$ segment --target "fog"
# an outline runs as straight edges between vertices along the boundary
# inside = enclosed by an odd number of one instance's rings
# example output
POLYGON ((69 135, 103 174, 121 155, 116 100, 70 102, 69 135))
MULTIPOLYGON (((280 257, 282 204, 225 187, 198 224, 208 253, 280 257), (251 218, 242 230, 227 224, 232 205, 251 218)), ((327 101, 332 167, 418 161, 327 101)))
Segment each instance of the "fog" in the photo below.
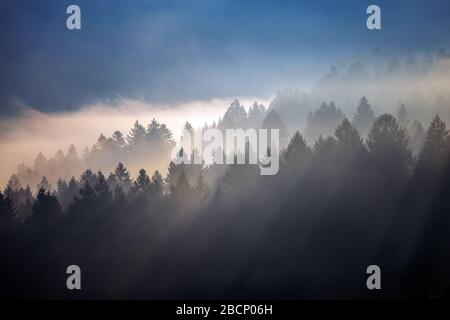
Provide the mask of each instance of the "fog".
MULTIPOLYGON (((363 96, 367 97, 377 116, 383 113, 392 113, 395 117, 402 102, 407 107, 410 125, 416 120, 420 121, 425 127, 437 113, 445 121, 450 121, 450 59, 446 58, 445 52, 435 57, 427 55, 408 55, 398 56, 378 53, 366 56, 359 56, 338 60, 337 64, 332 64, 328 73, 318 71, 310 74, 310 82, 303 80, 296 82, 291 78, 292 86, 280 88, 279 92, 268 92, 262 97, 238 97, 241 103, 247 109, 255 101, 277 111, 286 125, 288 136, 297 130, 305 134, 308 116, 319 108, 320 104, 333 102, 344 116, 352 121, 359 100, 363 96)), ((227 109, 234 97, 218 99, 195 101, 174 105, 151 104, 142 100, 122 98, 86 106, 78 111, 45 113, 38 111, 31 106, 17 104, 21 112, 12 117, 0 119, 0 151, 3 155, 0 160, 0 185, 4 186, 11 175, 21 162, 31 166, 37 154, 41 152, 48 158, 53 157, 60 148, 65 154, 70 145, 74 145, 80 157, 85 147, 92 148, 101 134, 109 138, 118 129, 125 138, 136 120, 145 127, 153 118, 164 124, 172 131, 174 140, 178 141, 185 121, 189 121, 195 129, 217 122, 227 109)), ((140 161, 134 164, 129 164, 132 175, 136 175, 141 166, 151 170, 159 169, 164 174, 167 168, 165 161, 156 163, 154 158, 152 163, 140 161)), ((328 129, 318 133, 325 135, 333 134, 336 125, 332 123, 328 129)), ((305 135, 309 143, 313 143, 318 135, 305 135)), ((305 65, 301 70, 313 70, 310 65, 305 65)), ((110 170, 109 168, 94 168, 95 169, 110 170)), ((315 70, 325 70, 325 66, 315 70)), ((285 78, 292 77, 288 73, 285 78)))
POLYGON ((289 88, 281 91, 277 98, 272 102, 272 106, 277 109, 290 129, 303 131, 309 111, 313 112, 324 102, 329 102, 333 101, 349 120, 352 120, 359 99, 363 96, 367 97, 378 115, 385 113, 396 115, 402 102, 406 105, 411 120, 417 120, 427 123, 438 113, 445 121, 450 120, 450 59, 440 59, 430 62, 426 62, 426 56, 421 56, 416 60, 407 56, 398 59, 399 66, 392 66, 392 59, 397 59, 394 55, 382 58, 369 57, 351 60, 346 63, 332 65, 327 75, 315 75, 315 83, 310 90, 303 90, 299 88, 289 88))
POLYGON ((2 179, 4 185, 11 173, 18 172, 0 195, 4 231, 1 272, 15 276, 4 278, 0 294, 21 297, 69 297, 60 271, 74 260, 87 271, 89 289, 82 292, 83 298, 116 297, 125 298, 362 298, 373 297, 361 279, 368 265, 376 263, 383 267, 383 297, 446 296, 450 291, 450 274, 442 275, 441 270, 449 270, 449 194, 450 169, 448 124, 450 117, 449 55, 444 52, 427 64, 421 55, 416 63, 407 57, 368 60, 358 59, 336 65, 329 74, 313 74, 310 86, 281 87, 271 98, 243 97, 161 106, 128 99, 92 105, 71 113, 40 113, 27 106, 19 117, 1 120, 2 179), (280 151, 280 172, 272 176, 259 175, 258 165, 227 165, 177 164, 169 162, 168 151, 181 134, 187 120, 192 124, 191 132, 207 123, 222 130, 228 128, 278 128, 286 147, 280 151), (76 145, 78 156, 66 151, 71 142, 76 145), (27 285, 17 287, 17 278, 27 285), (90 147, 85 158, 82 148, 90 147), (24 160, 28 166, 15 167, 24 160), (47 156, 35 157, 40 150, 47 156))
MULTIPOLYGON (((222 116, 232 99, 223 100, 195 101, 189 103, 168 106, 152 105, 142 101, 124 99, 113 104, 99 103, 85 107, 76 112, 58 113, 43 113, 35 110, 31 107, 22 107, 23 111, 16 117, 5 119, 0 119, 0 151, 2 155, 0 159, 0 185, 4 186, 11 175, 16 171, 18 164, 24 162, 31 166, 37 154, 41 152, 48 158, 54 156, 59 148, 66 153, 69 146, 73 143, 80 157, 84 148, 93 146, 101 133, 108 137, 116 130, 121 131, 125 137, 136 120, 146 127, 153 118, 167 125, 174 135, 174 139, 178 141, 185 122, 189 121, 195 128, 202 127, 206 123, 210 124, 222 116)), ((242 97, 240 100, 247 105, 257 98, 242 97)), ((167 171, 167 162, 157 168, 163 172, 167 171)), ((131 168, 134 177, 139 168, 131 168)), ((263 99, 257 99, 264 103, 268 103, 263 99)))

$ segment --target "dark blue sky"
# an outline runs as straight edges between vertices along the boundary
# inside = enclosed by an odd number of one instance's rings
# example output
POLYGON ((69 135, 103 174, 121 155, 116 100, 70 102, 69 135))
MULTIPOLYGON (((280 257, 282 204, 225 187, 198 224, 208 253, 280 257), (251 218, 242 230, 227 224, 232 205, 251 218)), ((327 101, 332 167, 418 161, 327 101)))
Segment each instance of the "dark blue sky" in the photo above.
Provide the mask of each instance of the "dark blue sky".
POLYGON ((331 1, 197 0, 170 1, 138 0, 115 1, 107 0, 41 1, 3 0, 0 5, 0 108, 4 110, 13 107, 15 101, 19 100, 43 111, 73 110, 98 100, 113 100, 117 97, 141 98, 153 103, 173 103, 192 100, 247 95, 273 94, 280 76, 280 71, 294 65, 303 67, 308 64, 327 64, 337 57, 363 51, 371 51, 377 46, 386 50, 423 52, 449 46, 450 34, 450 0, 359 1, 355 0, 331 1), (82 12, 82 31, 70 31, 65 28, 66 8, 70 4, 79 4, 82 12), (378 4, 382 10, 382 31, 370 31, 366 29, 366 7, 371 4, 378 4))

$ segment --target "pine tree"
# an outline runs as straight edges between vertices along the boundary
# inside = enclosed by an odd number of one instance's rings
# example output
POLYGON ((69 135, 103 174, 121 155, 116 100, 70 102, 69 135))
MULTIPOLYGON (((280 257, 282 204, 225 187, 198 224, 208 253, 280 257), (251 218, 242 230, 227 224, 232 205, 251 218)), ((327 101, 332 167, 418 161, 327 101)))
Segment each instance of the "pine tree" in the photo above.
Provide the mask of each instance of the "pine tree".
POLYGON ((82 174, 80 177, 80 184, 83 185, 87 182, 92 186, 94 186, 97 182, 97 175, 93 173, 94 172, 90 169, 86 169, 82 174))
POLYGON ((101 133, 98 139, 97 138, 96 146, 95 150, 99 151, 104 150, 107 144, 107 138, 102 134, 101 133))
POLYGON ((95 207, 97 198, 96 197, 96 193, 94 187, 90 184, 88 180, 84 180, 81 184, 79 191, 79 195, 75 196, 72 204, 70 208, 70 216, 76 217, 80 214, 87 214, 92 211, 95 207))
POLYGON ((147 193, 150 189, 151 183, 151 181, 149 177, 144 169, 139 170, 139 175, 135 181, 134 181, 132 190, 135 194, 140 195, 147 193))
POLYGON ((31 190, 28 184, 24 189, 22 186, 20 181, 16 175, 12 175, 4 191, 5 197, 11 200, 17 213, 17 217, 21 220, 26 220, 30 216, 32 207, 33 198, 31 190))
POLYGON ((52 189, 52 187, 48 181, 48 179, 44 176, 43 176, 40 182, 37 187, 38 190, 42 188, 47 191, 51 191, 52 189))
POLYGON ((90 181, 85 181, 79 190, 79 197, 76 199, 80 199, 88 203, 90 203, 94 201, 95 199, 95 191, 93 187, 89 182, 90 181))
POLYGON ((315 142, 313 148, 313 152, 315 156, 324 159, 329 159, 332 154, 334 153, 336 145, 336 140, 332 137, 330 136, 324 139, 321 134, 315 142))
POLYGON ((447 140, 449 131, 446 128, 446 124, 442 121, 438 115, 432 120, 432 121, 427 131, 425 139, 423 148, 418 161, 418 167, 427 168, 439 171, 443 164, 445 160, 448 153, 448 145, 447 140))
POLYGON ((287 164, 288 168, 293 169, 291 170, 297 171, 304 167, 311 159, 312 152, 310 148, 306 143, 302 135, 297 131, 296 131, 287 147, 285 154, 285 160, 287 164))
POLYGON ((162 176, 158 170, 156 170, 153 175, 152 178, 152 194, 156 197, 161 197, 163 193, 164 182, 162 176))
POLYGON ((120 186, 125 193, 129 193, 128 192, 131 188, 132 184, 130 176, 130 174, 122 162, 119 162, 114 171, 114 174, 117 180, 118 186, 120 186))
MULTIPOLYGON (((175 164, 172 160, 169 164, 167 176, 165 180, 166 185, 169 189, 173 186, 175 185, 180 173, 187 167, 184 163, 179 164, 175 164)), ((183 154, 181 153, 185 151, 181 148, 180 153, 183 154)))
POLYGON ((368 164, 368 152, 362 139, 355 127, 351 125, 347 119, 344 119, 342 123, 336 128, 335 135, 336 140, 334 158, 330 158, 336 163, 327 163, 327 169, 332 169, 331 174, 339 179, 345 179, 348 183, 347 190, 354 188, 355 192, 359 192, 358 187, 367 183, 366 177, 368 164), (338 170, 336 166, 340 166, 338 170))
POLYGON ((161 140, 162 138, 160 128, 160 123, 155 120, 157 119, 153 118, 151 122, 147 127, 146 136, 148 141, 154 144, 163 142, 161 140))
POLYGON ((184 126, 183 129, 185 131, 192 134, 194 133, 194 130, 191 124, 187 121, 186 121, 184 126))
POLYGON ((71 144, 68 150, 67 156, 66 159, 69 163, 69 165, 73 163, 77 163, 79 162, 79 158, 75 147, 73 144, 71 144))
POLYGON ((133 147, 134 146, 141 144, 145 139, 146 132, 145 128, 141 125, 140 125, 138 121, 135 121, 134 126, 130 131, 130 132, 127 137, 127 141, 129 145, 133 147))
POLYGON ((171 150, 174 144, 172 137, 172 132, 167 128, 165 124, 161 124, 154 119, 152 119, 151 123, 148 125, 146 135, 147 140, 152 146, 154 152, 159 153, 165 153, 171 150))
POLYGON ((59 178, 57 182, 57 192, 60 193, 62 192, 63 193, 67 192, 68 188, 67 182, 64 179, 60 178, 59 178))
POLYGON ((35 179, 35 173, 31 167, 22 162, 18 167, 17 170, 17 177, 18 177, 20 181, 24 181, 26 183, 33 183, 35 179))
POLYGON ((115 190, 115 189, 118 185, 118 181, 114 173, 111 172, 108 177, 107 180, 108 185, 110 190, 115 190))
POLYGON ((172 132, 165 124, 161 124, 160 129, 161 134, 162 132, 162 137, 163 137, 166 149, 167 150, 171 150, 175 143, 173 139, 173 135, 172 132))
POLYGON ((10 198, 4 196, 4 195, 0 190, 0 236, 1 236, 13 231, 14 230, 12 230, 15 224, 16 217, 16 213, 13 202, 10 198))
POLYGON ((66 159, 66 158, 63 151, 60 149, 58 149, 56 153, 54 158, 56 162, 57 167, 60 168, 64 166, 66 159))
MULTIPOLYGON (((287 130, 286 126, 278 112, 273 109, 269 111, 264 119, 262 124, 262 128, 267 129, 278 129, 279 131, 279 139, 280 147, 282 147, 286 145, 287 141, 287 130)), ((269 132, 268 136, 269 134, 270 136, 270 130, 269 132)))
POLYGON ((192 126, 189 122, 186 122, 184 126, 181 138, 181 142, 183 146, 183 149, 187 150, 187 152, 191 152, 193 151, 194 143, 194 130, 192 126))
POLYGON ((8 182, 4 191, 4 196, 12 201, 14 206, 18 209, 21 205, 20 194, 19 195, 21 188, 22 190, 22 186, 17 176, 18 175, 13 174, 8 181, 8 182))
POLYGON ((63 175, 69 177, 74 175, 78 175, 81 171, 82 169, 82 165, 80 159, 76 150, 75 146, 72 143, 69 148, 66 156, 63 175))
POLYGON ((21 187, 22 189, 22 185, 17 175, 15 174, 13 174, 8 181, 6 188, 7 190, 14 191, 18 191, 21 187))
POLYGON ((254 102, 254 103, 250 108, 248 112, 248 127, 251 128, 256 128, 254 129, 261 127, 262 123, 263 120, 266 113, 266 109, 264 105, 254 102))
POLYGON ((63 179, 59 178, 57 182, 56 195, 57 193, 58 200, 64 209, 68 208, 72 199, 72 197, 69 191, 67 182, 63 179))
POLYGON ((42 186, 39 190, 33 203, 32 214, 33 219, 39 228, 44 228, 49 227, 59 222, 62 217, 62 210, 60 205, 56 197, 52 195, 50 191, 46 191, 42 186))
POLYGON ((329 104, 323 103, 316 111, 309 116, 306 126, 305 135, 308 139, 313 140, 317 139, 320 135, 324 136, 328 136, 333 134, 337 126, 345 119, 345 115, 343 114, 341 110, 336 107, 333 101, 329 104))
POLYGON ((410 228, 415 227, 413 251, 409 261, 409 271, 406 275, 405 280, 410 286, 409 291, 422 296, 424 292, 427 292, 432 275, 437 273, 436 268, 443 271, 441 264, 446 264, 445 258, 449 244, 448 229, 449 221, 448 210, 450 202, 448 197, 450 170, 448 154, 450 149, 448 144, 449 138, 445 123, 436 115, 428 128, 423 148, 420 154, 408 192, 408 201, 405 206, 403 219, 408 222, 412 221, 414 224, 409 223, 410 228))
POLYGON ((71 197, 71 201, 69 202, 72 202, 74 197, 78 194, 79 187, 78 183, 74 177, 73 177, 69 180, 68 187, 68 193, 69 193, 71 197))
POLYGON ((39 152, 38 156, 36 157, 34 161, 33 170, 37 171, 39 173, 45 172, 43 171, 46 170, 47 163, 47 159, 46 158, 42 153, 43 152, 39 152))
POLYGON ((226 129, 241 128, 245 128, 246 126, 247 114, 245 109, 236 98, 230 105, 225 113, 221 122, 218 127, 222 130, 226 129))
POLYGON ((386 176, 399 177, 399 179, 406 179, 410 170, 412 159, 412 155, 408 148, 408 140, 404 131, 398 124, 394 117, 388 114, 382 114, 375 122, 371 131, 370 131, 367 143, 373 161, 386 176))
POLYGON ((360 152, 364 149, 363 140, 358 132, 355 127, 353 127, 347 119, 344 119, 342 123, 338 126, 335 132, 335 136, 337 140, 337 148, 341 151, 347 153, 360 152))
POLYGON ((122 133, 119 131, 115 131, 112 137, 114 141, 114 144, 120 149, 124 147, 125 147, 126 143, 122 133))
POLYGON ((104 175, 101 171, 98 171, 97 176, 98 177, 97 182, 94 187, 98 201, 100 204, 104 206, 110 203, 112 199, 112 193, 109 188, 108 184, 104 175))
POLYGON ((359 102, 356 113, 354 115, 352 124, 361 135, 361 136, 366 138, 372 126, 375 121, 375 114, 373 110, 366 97, 362 97, 359 102))

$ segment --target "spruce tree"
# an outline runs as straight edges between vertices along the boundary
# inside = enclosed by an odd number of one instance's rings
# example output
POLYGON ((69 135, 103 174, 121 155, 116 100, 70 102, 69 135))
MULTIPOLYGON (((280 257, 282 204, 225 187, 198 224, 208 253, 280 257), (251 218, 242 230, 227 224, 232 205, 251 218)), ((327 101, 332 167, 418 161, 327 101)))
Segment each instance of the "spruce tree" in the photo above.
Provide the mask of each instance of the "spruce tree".
POLYGON ((139 145, 145 140, 146 131, 144 127, 136 120, 133 127, 130 131, 127 137, 127 140, 128 144, 132 147, 139 145))
POLYGON ((130 190, 132 186, 132 182, 131 180, 129 171, 126 168, 122 162, 119 162, 114 171, 114 174, 117 180, 118 186, 120 186, 125 193, 126 193, 130 190))
POLYGON ((98 171, 97 176, 98 177, 97 182, 94 187, 96 194, 98 202, 103 206, 107 205, 112 199, 112 193, 109 188, 108 184, 104 175, 101 171, 98 171))
POLYGON ((427 167, 430 169, 439 171, 443 164, 445 160, 448 153, 448 142, 447 144, 448 131, 446 128, 446 124, 442 121, 438 115, 432 120, 432 121, 427 131, 425 139, 423 148, 418 161, 418 167, 427 167))
POLYGON ((365 96, 360 99, 358 104, 356 113, 354 115, 352 123, 356 130, 360 133, 362 137, 366 138, 372 126, 375 121, 375 114, 370 104, 365 96))
POLYGON ((408 146, 408 139, 403 129, 398 124, 395 118, 391 115, 387 114, 382 114, 375 122, 367 140, 367 144, 373 164, 376 166, 378 174, 383 176, 389 179, 399 187, 405 182, 409 175, 412 163, 412 156, 408 146))
POLYGON ((152 186, 152 192, 153 196, 157 197, 157 198, 161 197, 163 193, 164 183, 163 178, 159 171, 157 170, 156 170, 153 175, 151 180, 152 186))
POLYGON ((149 177, 144 169, 140 169, 138 177, 136 179, 133 184, 133 188, 132 189, 135 194, 140 195, 141 195, 149 191, 151 185, 151 181, 149 177))
POLYGON ((310 148, 306 143, 302 135, 297 130, 292 137, 286 149, 285 156, 284 156, 288 169, 292 170, 292 171, 296 172, 300 170, 306 166, 311 160, 312 152, 310 148))
POLYGON ((62 209, 56 197, 48 190, 45 190, 42 186, 39 190, 33 203, 32 214, 33 219, 39 228, 45 228, 50 227, 59 222, 62 217, 62 209))

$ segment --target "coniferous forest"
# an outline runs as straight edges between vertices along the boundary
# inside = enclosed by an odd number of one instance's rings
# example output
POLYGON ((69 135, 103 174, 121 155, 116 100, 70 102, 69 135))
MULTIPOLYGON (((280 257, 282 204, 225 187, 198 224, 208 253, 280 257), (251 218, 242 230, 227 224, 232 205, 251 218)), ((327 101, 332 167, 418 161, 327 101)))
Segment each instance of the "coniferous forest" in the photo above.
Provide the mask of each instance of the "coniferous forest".
MULTIPOLYGON (((396 115, 376 113, 367 99, 362 96, 350 120, 332 102, 323 104, 309 115, 305 132, 288 135, 283 121, 276 110, 256 103, 247 111, 236 99, 221 119, 210 126, 220 129, 242 127, 278 128, 285 143, 281 152, 279 173, 271 176, 261 176, 257 165, 209 165, 173 164, 169 152, 174 143, 170 129, 153 119, 147 127, 136 122, 126 137, 117 130, 111 138, 101 135, 96 144, 80 158, 74 146, 48 160, 41 152, 31 166, 21 165, 0 194, 1 242, 1 295, 5 297, 50 298, 409 298, 446 297, 450 292, 450 140, 446 125, 437 114, 428 125, 410 120, 406 106, 402 104, 396 115), (140 169, 135 177, 126 167, 127 161, 153 154, 167 161, 167 174, 140 169), (73 264, 80 266, 83 276, 83 291, 71 292, 66 289, 66 267, 73 264), (374 264, 381 267, 383 291, 368 291, 366 287, 366 267, 374 264), (324 125, 337 123, 333 135, 322 136, 324 125), (111 171, 94 170, 95 166, 111 167, 111 171), (112 159, 125 159, 114 164, 112 159)), ((193 132, 192 126, 187 122, 184 129, 193 132)))
MULTIPOLYGON (((143 306, 146 316, 156 314, 160 305, 166 315, 179 317, 278 316, 287 311, 300 316, 306 313, 303 307, 283 300, 430 300, 450 298, 450 0, 380 0, 376 1, 284 0, 146 0, 105 1, 101 0, 56 1, 0 0, 0 298, 16 311, 38 309, 12 306, 8 300, 152 300, 143 306)), ((372 315, 376 305, 357 314, 372 315)), ((313 303, 314 312, 336 308, 319 308, 313 303)), ((74 307, 57 315, 71 315, 74 307)))

